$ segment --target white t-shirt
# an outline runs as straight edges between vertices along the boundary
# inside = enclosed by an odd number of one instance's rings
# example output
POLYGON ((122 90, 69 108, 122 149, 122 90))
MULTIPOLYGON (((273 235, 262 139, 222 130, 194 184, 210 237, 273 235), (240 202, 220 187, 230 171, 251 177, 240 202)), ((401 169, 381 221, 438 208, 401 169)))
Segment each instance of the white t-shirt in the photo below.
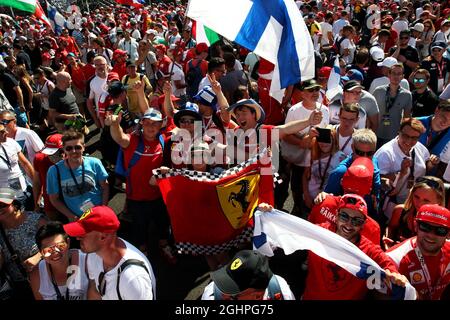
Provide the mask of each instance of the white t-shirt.
POLYGON ((345 49, 349 49, 349 55, 347 56, 343 56, 343 58, 347 65, 353 63, 354 55, 356 51, 356 46, 353 41, 348 40, 350 39, 345 39, 341 42, 340 46, 341 50, 340 51, 341 55, 343 55, 345 49))
MULTIPOLYGON (((405 157, 412 159, 412 155, 406 155, 400 148, 398 144, 398 137, 383 145, 375 154, 375 156, 378 160, 379 170, 382 175, 394 173, 398 173, 401 169, 401 163, 405 157)), ((430 158, 430 154, 427 148, 419 142, 412 148, 415 152, 414 169, 414 178, 426 175, 426 161, 430 158)), ((407 178, 404 178, 404 183, 397 196, 398 203, 403 203, 407 198, 409 191, 407 187, 407 178)), ((406 176, 407 177, 409 176, 409 170, 406 176)))
MULTIPOLYGON (((144 262, 150 274, 148 274, 144 268, 134 265, 129 265, 120 275, 119 291, 123 300, 151 300, 155 299, 156 285, 155 278, 152 267, 146 256, 135 247, 123 239, 119 238, 126 246, 126 253, 115 267, 104 274, 105 283, 106 283, 105 293, 102 298, 104 300, 119 300, 117 293, 117 281, 118 269, 127 259, 136 259, 144 262)), ((95 253, 91 253, 88 257, 87 263, 90 280, 94 280, 97 288, 99 284, 99 277, 100 273, 104 272, 103 267, 103 259, 95 253)))
POLYGON ((323 21, 325 22, 321 22, 320 24, 322 32, 322 36, 321 43, 324 47, 324 45, 329 45, 328 33, 331 32, 332 32, 332 25, 327 22, 323 21))
POLYGON ((41 95, 40 99, 42 108, 48 111, 49 109, 49 100, 50 92, 49 88, 54 89, 55 87, 54 83, 52 81, 48 80, 46 80, 46 82, 42 85, 41 85, 37 83, 36 86, 36 91, 39 93, 41 93, 41 95))
MULTIPOLYGON (((303 149, 297 146, 292 145, 282 140, 281 143, 281 147, 282 153, 289 152, 289 153, 293 152, 297 153, 299 160, 294 163, 295 165, 300 166, 309 166, 311 153, 310 149, 303 149)), ((308 119, 313 111, 313 110, 306 109, 303 105, 303 102, 300 102, 290 108, 285 119, 285 124, 297 120, 308 119)), ((316 102, 316 108, 319 108, 323 115, 322 121, 317 127, 325 128, 329 123, 329 112, 327 107, 316 102)), ((309 132, 311 125, 302 130, 296 135, 302 136, 309 132)))
POLYGON ((130 38, 129 42, 124 39, 126 38, 122 39, 121 39, 118 44, 118 48, 122 50, 127 51, 129 58, 132 61, 136 61, 138 58, 138 43, 134 38, 130 38))
MULTIPOLYGON (((77 254, 78 256, 78 264, 69 266, 68 273, 72 273, 72 275, 68 277, 68 284, 69 288, 68 292, 69 300, 87 300, 87 294, 89 282, 85 269, 86 254, 77 249, 71 249, 72 255, 77 254)), ((42 259, 39 264, 39 275, 40 281, 39 292, 44 300, 57 300, 57 294, 53 285, 49 270, 47 269, 48 264, 42 259)), ((67 285, 62 286, 58 286, 59 291, 64 298, 66 299, 67 285)))
POLYGON ((27 158, 32 165, 34 160, 36 153, 40 151, 44 148, 44 144, 39 136, 32 130, 25 128, 17 127, 17 131, 15 136, 15 140, 21 147, 23 153, 27 158))
MULTIPOLYGON (((377 87, 385 85, 390 84, 390 81, 388 77, 384 76, 383 76, 373 80, 369 89, 369 93, 373 94, 373 93, 377 87)), ((406 79, 402 79, 400 83, 400 86, 409 91, 410 91, 410 87, 408 82, 406 79)))
POLYGON ((98 111, 98 102, 102 93, 107 91, 107 78, 101 78, 98 76, 96 76, 91 80, 90 85, 90 90, 89 99, 94 99, 94 103, 97 108, 97 113, 98 111))
POLYGON ((8 137, 5 142, 1 144, 2 148, 0 148, 0 188, 11 188, 15 190, 22 191, 26 191, 26 184, 25 179, 19 165, 18 153, 22 150, 20 145, 14 140, 8 137), (7 166, 9 161, 10 166, 11 167, 7 166))
POLYGON ((198 92, 203 89, 203 88, 207 86, 211 86, 211 84, 207 76, 205 76, 201 81, 199 84, 199 86, 197 92, 198 92))
POLYGON ((336 130, 337 128, 338 136, 339 147, 340 159, 341 161, 345 159, 345 158, 353 153, 352 146, 351 148, 352 142, 352 135, 344 137, 339 133, 339 125, 337 125, 336 130))
MULTIPOLYGON (((275 275, 280 287, 281 293, 283 296, 283 300, 295 300, 295 297, 285 279, 280 276, 276 275, 275 275)), ((202 295, 201 300, 215 300, 214 297, 214 282, 211 282, 206 286, 202 295)), ((263 299, 264 300, 268 300, 269 296, 269 293, 267 288, 264 294, 263 299)))
POLYGON ((181 67, 177 64, 174 65, 172 69, 173 62, 169 66, 169 70, 172 70, 172 72, 171 83, 172 89, 174 96, 179 97, 185 95, 186 95, 186 89, 187 88, 177 89, 175 85, 175 81, 181 81, 181 83, 185 83, 185 75, 181 67))

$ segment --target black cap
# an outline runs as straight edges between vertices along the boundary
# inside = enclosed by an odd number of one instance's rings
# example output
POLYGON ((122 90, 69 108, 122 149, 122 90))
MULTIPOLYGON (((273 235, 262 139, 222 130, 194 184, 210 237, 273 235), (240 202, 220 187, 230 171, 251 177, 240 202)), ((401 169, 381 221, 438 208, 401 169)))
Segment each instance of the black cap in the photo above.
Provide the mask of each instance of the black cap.
POLYGON ((314 88, 321 88, 321 86, 316 80, 312 79, 311 80, 307 80, 302 82, 298 87, 298 89, 302 91, 314 88))
POLYGON ((357 88, 359 88, 363 89, 364 87, 358 81, 354 80, 348 80, 344 85, 343 90, 346 91, 351 91, 357 88))
POLYGON ((435 49, 436 48, 440 48, 438 49, 445 50, 447 48, 447 44, 446 43, 441 41, 438 41, 431 44, 431 50, 435 49))
POLYGON ((119 96, 120 94, 128 89, 128 86, 123 84, 121 81, 115 80, 109 85, 108 89, 108 93, 114 97, 119 96))
POLYGON ((126 67, 127 67, 131 66, 136 67, 136 66, 135 62, 131 60, 127 60, 126 63, 126 67))
POLYGON ((211 276, 215 284, 222 293, 234 295, 237 294, 249 288, 260 289, 266 289, 273 274, 269 267, 268 258, 257 251, 247 250, 242 250, 236 254, 229 264, 212 273, 211 276))

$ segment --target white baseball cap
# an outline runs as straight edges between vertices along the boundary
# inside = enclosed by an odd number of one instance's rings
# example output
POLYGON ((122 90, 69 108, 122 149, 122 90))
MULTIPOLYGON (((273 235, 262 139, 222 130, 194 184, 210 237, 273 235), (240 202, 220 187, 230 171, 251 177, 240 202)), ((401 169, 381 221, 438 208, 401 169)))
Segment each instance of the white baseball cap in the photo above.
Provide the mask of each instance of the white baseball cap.
POLYGON ((413 28, 413 30, 420 32, 423 32, 424 30, 424 24, 420 23, 416 23, 413 28))
POLYGON ((385 67, 390 68, 394 65, 398 63, 397 59, 392 57, 387 57, 381 62, 377 63, 377 66, 381 67, 385 67))
POLYGON ((384 50, 377 46, 373 46, 375 47, 370 48, 370 54, 373 60, 377 62, 379 62, 383 61, 384 57, 384 50))

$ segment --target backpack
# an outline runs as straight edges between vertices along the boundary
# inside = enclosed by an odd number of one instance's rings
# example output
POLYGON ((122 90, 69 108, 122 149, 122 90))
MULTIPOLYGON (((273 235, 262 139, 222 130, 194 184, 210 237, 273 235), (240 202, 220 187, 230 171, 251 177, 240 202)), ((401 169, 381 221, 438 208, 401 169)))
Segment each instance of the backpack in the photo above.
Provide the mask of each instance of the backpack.
MULTIPOLYGON (((268 286, 267 291, 268 289, 268 300, 283 300, 283 297, 280 285, 275 275, 273 275, 270 280, 268 286)), ((223 295, 219 288, 214 283, 214 300, 223 300, 223 295)))
POLYGON ((258 59, 253 68, 250 76, 251 78, 257 81, 259 78, 259 73, 258 75, 259 70, 260 60, 258 59))
MULTIPOLYGON (((115 173, 128 179, 132 168, 139 160, 141 156, 144 152, 144 142, 141 134, 139 137, 139 142, 137 148, 134 150, 133 155, 128 164, 127 170, 124 166, 124 156, 123 149, 119 147, 119 151, 117 157, 115 169, 115 173)), ((164 139, 163 135, 159 134, 158 139, 164 153, 164 139)), ((131 185, 132 184, 128 183, 128 192, 131 193, 131 185)))
POLYGON ((117 295, 119 300, 123 300, 122 299, 119 288, 120 280, 120 276, 121 274, 128 266, 133 265, 141 267, 150 275, 150 273, 145 264, 143 261, 135 259, 128 259, 119 266, 118 271, 117 278, 116 289, 117 295))
POLYGON ((347 38, 343 36, 338 39, 336 39, 334 43, 329 52, 329 56, 327 60, 327 65, 329 66, 333 66, 335 59, 337 55, 340 55, 341 43, 347 38))
POLYGON ((198 88, 200 83, 203 78, 203 76, 201 68, 201 61, 200 59, 196 65, 193 64, 193 60, 190 60, 188 64, 189 68, 186 74, 185 78, 187 86, 186 91, 187 89, 187 94, 191 97, 195 96, 197 94, 198 88))

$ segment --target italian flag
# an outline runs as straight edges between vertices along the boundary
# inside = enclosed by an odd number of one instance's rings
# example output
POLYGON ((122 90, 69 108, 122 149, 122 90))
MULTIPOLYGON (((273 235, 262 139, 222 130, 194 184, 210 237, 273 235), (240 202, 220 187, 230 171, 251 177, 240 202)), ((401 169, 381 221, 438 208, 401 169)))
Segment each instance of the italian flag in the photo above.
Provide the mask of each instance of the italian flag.
POLYGON ((37 0, 0 0, 0 6, 5 6, 10 7, 24 11, 28 12, 33 13, 35 12, 36 4, 37 0))
POLYGON ((201 22, 193 20, 192 29, 192 34, 196 41, 196 43, 205 43, 209 46, 220 40, 219 35, 214 31, 210 29, 201 23, 201 22))

